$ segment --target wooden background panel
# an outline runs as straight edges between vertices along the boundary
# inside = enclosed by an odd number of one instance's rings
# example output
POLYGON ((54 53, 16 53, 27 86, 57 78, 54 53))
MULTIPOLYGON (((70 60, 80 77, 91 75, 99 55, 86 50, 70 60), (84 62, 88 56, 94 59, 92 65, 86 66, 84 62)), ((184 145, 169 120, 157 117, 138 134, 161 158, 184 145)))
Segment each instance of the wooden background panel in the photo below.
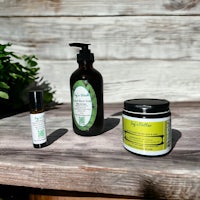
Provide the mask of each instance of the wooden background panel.
POLYGON ((199 14, 200 5, 199 0, 143 0, 126 0, 122 1, 114 0, 93 0, 95 1, 87 0, 51 0, 28 0, 30 1, 23 0, 17 1, 19 0, 0 0, 0 16, 62 16, 100 16, 109 16, 118 15, 122 16, 143 15, 195 15, 199 14))
POLYGON ((56 92, 55 98, 60 102, 70 102, 69 87, 69 78, 72 72, 77 68, 76 59, 77 49, 68 46, 68 42, 83 42, 92 44, 91 48, 96 60, 95 65, 102 73, 104 80, 104 86, 105 102, 119 102, 129 98, 154 96, 160 98, 166 98, 172 101, 199 101, 199 79, 198 72, 200 49, 200 38, 199 34, 200 28, 200 0, 169 0, 163 1, 135 0, 137 1, 126 0, 121 2, 113 0, 108 1, 60 0, 25 1, 9 0, 8 1, 0 0, 0 42, 5 43, 10 42, 14 44, 10 49, 20 54, 35 54, 39 59, 39 64, 41 68, 40 76, 44 76, 47 81, 51 83, 56 92))
MULTIPOLYGON (((200 90, 199 92, 200 84, 199 61, 172 61, 150 60, 124 61, 103 61, 97 60, 94 64, 97 70, 101 72, 104 80, 104 102, 121 102, 127 99, 134 98, 165 98, 171 101, 198 101, 200 98, 200 90)), ((61 102, 70 102, 70 95, 69 80, 72 73, 77 67, 76 60, 70 61, 47 61, 40 61, 39 65, 41 68, 40 73, 45 79, 50 81, 53 88, 56 92, 56 99, 61 102)))
POLYGON ((34 54, 41 59, 56 60, 64 60, 75 59, 76 55, 76 50, 68 46, 68 42, 79 42, 77 41, 93 43, 91 47, 96 59, 107 60, 125 60, 148 59, 193 60, 199 60, 200 48, 199 26, 200 22, 200 17, 172 16, 158 17, 160 16, 148 17, 139 16, 135 17, 107 17, 103 18, 95 17, 48 17, 44 18, 39 17, 13 18, 0 18, 1 31, 0 34, 1 42, 9 41, 15 44, 13 50, 22 53, 34 54))

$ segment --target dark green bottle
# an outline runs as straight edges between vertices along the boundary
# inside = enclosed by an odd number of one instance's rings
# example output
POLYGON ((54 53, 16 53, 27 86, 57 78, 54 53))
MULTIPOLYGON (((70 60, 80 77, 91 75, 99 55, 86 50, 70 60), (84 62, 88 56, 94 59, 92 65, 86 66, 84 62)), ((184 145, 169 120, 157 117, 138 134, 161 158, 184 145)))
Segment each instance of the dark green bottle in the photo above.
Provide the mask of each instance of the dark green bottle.
POLYGON ((103 79, 101 75, 98 71, 93 68, 94 56, 88 48, 89 44, 77 43, 71 43, 70 46, 78 47, 82 48, 77 56, 77 61, 80 67, 72 74, 70 79, 71 99, 72 112, 73 126, 74 132, 80 135, 85 136, 92 136, 101 134, 103 132, 104 120, 103 96, 103 79))

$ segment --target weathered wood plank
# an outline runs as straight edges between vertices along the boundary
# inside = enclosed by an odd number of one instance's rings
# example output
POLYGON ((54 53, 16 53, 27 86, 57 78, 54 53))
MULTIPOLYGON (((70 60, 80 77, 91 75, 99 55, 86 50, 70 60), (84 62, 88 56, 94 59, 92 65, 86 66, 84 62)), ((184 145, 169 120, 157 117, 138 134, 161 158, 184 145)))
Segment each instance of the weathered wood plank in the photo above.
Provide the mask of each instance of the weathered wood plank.
MULTIPOLYGON (((106 103, 111 102, 122 102, 127 99, 134 98, 164 98, 173 101, 198 101, 200 98, 200 94, 199 90, 200 86, 200 78, 199 67, 200 63, 197 61, 171 61, 149 60, 125 61, 102 61, 98 60, 94 63, 94 67, 102 74, 104 81, 104 100, 106 103)), ((76 70, 78 66, 75 59, 74 61, 40 61, 39 65, 41 69, 39 74, 46 80, 51 83, 51 85, 56 92, 55 97, 58 102, 70 102, 70 91, 69 80, 72 73, 76 70)))
POLYGON ((139 15, 200 15, 200 5, 198 0, 174 0, 176 1, 168 0, 163 1, 161 0, 136 0, 132 1, 130 0, 118 1, 112 0, 108 1, 104 0, 93 0, 95 1, 87 0, 88 1, 82 0, 55 0, 51 1, 47 0, 28 0, 30 1, 23 0, 19 1, 15 0, 0 0, 0 16, 85 16, 107 16, 118 15, 122 16, 139 15))
POLYGON ((161 199, 200 199, 200 140, 198 136, 200 128, 199 121, 200 103, 190 103, 176 103, 171 105, 173 124, 173 135, 174 147, 171 153, 163 157, 152 158, 137 156, 126 151, 122 146, 122 133, 121 114, 117 115, 122 109, 122 104, 114 105, 110 104, 105 106, 107 122, 107 132, 96 137, 82 137, 73 133, 71 125, 71 116, 70 107, 67 105, 58 106, 56 109, 46 112, 47 126, 48 134, 55 139, 48 147, 41 149, 33 149, 31 139, 28 113, 24 113, 0 120, 0 130, 1 134, 0 147, 0 184, 7 184, 52 189, 101 193, 124 195, 131 195, 140 198, 152 191, 161 199), (117 126, 113 129, 110 128, 115 124, 117 126))
POLYGON ((0 18, 1 31, 0 34, 1 42, 12 42, 14 45, 12 50, 19 53, 34 54, 41 60, 41 73, 51 83, 56 90, 56 99, 61 102, 70 102, 69 89, 69 78, 71 74, 77 66, 75 61, 77 50, 67 46, 67 43, 75 41, 92 42, 91 47, 97 61, 95 65, 102 73, 104 77, 105 87, 105 102, 119 102, 129 98, 155 96, 159 98, 166 98, 173 101, 199 100, 199 77, 198 73, 200 45, 199 29, 200 17, 133 17, 79 18, 64 18, 53 18, 0 18), (164 61, 157 61, 160 59, 167 59, 174 62, 164 61), (60 63, 53 60, 66 60, 60 63), (157 59, 154 61, 149 61, 149 59, 157 59), (122 73, 116 73, 120 69, 122 73), (101 63, 100 60, 107 60, 101 63), (185 60, 179 62, 175 60, 185 60), (197 60, 187 62, 187 60, 197 60), (117 61, 124 60, 121 62, 117 61))
POLYGON ((161 17, 157 16, 141 17, 106 17, 102 18, 96 17, 74 17, 70 18, 64 17, 47 17, 43 18, 39 17, 13 18, 0 18, 0 24, 1 28, 0 37, 0 42, 10 42, 14 44, 14 50, 21 53, 29 53, 34 54, 41 59, 53 60, 58 59, 67 60, 75 58, 75 50, 67 46, 69 42, 88 42, 92 44, 92 51, 95 53, 96 59, 111 60, 146 59, 159 59, 182 60, 199 60, 200 46, 199 26, 200 22, 200 17, 194 16, 186 16, 182 17, 178 16, 171 16, 161 17))

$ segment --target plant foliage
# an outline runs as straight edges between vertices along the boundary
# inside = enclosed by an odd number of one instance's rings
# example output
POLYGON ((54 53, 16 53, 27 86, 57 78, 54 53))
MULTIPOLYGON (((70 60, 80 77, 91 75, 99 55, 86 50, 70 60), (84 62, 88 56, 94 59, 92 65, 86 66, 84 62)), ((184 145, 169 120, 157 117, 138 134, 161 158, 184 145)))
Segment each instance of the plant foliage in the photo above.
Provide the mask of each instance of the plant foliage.
POLYGON ((7 44, 0 44, 0 113, 2 111, 7 112, 19 110, 23 110, 27 109, 28 105, 28 101, 27 94, 29 90, 40 89, 44 90, 44 100, 45 104, 49 104, 53 100, 53 96, 54 92, 48 83, 38 78, 39 68, 37 65, 37 59, 34 55, 28 56, 26 55, 20 56, 10 51, 7 51, 7 47, 11 46, 11 44, 7 44))

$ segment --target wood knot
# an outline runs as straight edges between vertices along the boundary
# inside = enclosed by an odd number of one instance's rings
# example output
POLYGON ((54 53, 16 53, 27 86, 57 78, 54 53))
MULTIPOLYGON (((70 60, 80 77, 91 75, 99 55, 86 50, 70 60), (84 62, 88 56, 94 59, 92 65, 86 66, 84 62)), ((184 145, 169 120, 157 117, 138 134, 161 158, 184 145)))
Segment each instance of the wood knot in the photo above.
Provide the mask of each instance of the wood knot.
POLYGON ((164 7, 168 10, 174 11, 177 10, 186 10, 196 7, 199 2, 199 0, 170 0, 169 3, 165 4, 164 3, 164 7))

